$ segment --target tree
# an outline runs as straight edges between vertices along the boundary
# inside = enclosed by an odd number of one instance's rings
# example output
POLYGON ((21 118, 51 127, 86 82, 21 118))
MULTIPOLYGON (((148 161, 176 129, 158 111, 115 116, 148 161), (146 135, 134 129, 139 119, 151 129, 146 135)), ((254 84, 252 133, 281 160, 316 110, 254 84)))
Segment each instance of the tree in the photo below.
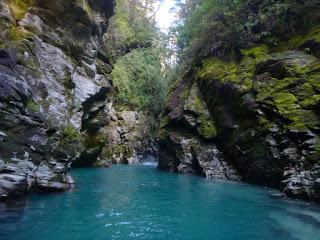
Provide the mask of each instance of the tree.
POLYGON ((155 26, 154 19, 154 4, 155 0, 116 0, 117 7, 115 15, 112 17, 110 27, 108 32, 106 36, 106 45, 109 53, 112 57, 114 62, 116 58, 136 48, 150 47, 153 41, 157 34, 157 30, 155 26))
POLYGON ((151 48, 147 48, 143 49, 135 49, 130 52, 119 59, 116 64, 112 73, 114 85, 119 89, 119 92, 116 99, 117 104, 130 108, 148 111, 155 115, 160 112, 166 89, 161 63, 161 54, 159 49, 151 48))

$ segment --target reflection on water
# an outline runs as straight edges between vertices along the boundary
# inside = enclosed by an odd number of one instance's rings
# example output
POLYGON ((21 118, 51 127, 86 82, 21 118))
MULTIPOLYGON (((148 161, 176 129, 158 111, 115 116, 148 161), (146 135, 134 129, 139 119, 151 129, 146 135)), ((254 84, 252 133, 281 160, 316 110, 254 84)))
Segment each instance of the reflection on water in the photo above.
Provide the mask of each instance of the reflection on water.
POLYGON ((152 166, 156 167, 157 166, 157 162, 151 162, 147 161, 149 162, 142 162, 142 165, 147 166, 152 166))
POLYGON ((142 165, 147 166, 152 166, 156 167, 158 164, 156 157, 155 157, 151 155, 147 156, 146 156, 142 162, 142 165))
POLYGON ((277 192, 273 190, 242 184, 227 182, 216 182, 197 177, 166 173, 157 170, 153 162, 146 161, 145 165, 139 166, 114 166, 110 169, 80 169, 73 172, 77 182, 77 187, 76 191, 57 194, 33 194, 25 200, 9 205, 0 205, 0 240, 54 240, 61 239, 65 240, 110 239, 167 239, 200 240, 204 239, 225 240, 319 240, 320 232, 320 208, 308 204, 271 197, 277 192))

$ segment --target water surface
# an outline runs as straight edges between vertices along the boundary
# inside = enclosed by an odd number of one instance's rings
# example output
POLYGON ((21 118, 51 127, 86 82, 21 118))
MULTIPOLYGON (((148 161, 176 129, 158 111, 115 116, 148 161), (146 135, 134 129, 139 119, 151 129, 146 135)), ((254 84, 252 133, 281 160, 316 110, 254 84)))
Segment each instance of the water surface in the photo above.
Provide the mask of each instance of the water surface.
POLYGON ((111 169, 79 169, 72 171, 77 183, 77 189, 72 192, 57 194, 31 194, 25 202, 4 212, 0 212, 0 240, 69 240, 154 239, 175 240, 173 239, 199 240, 320 240, 320 208, 300 202, 284 200, 270 196, 276 191, 265 188, 236 183, 211 181, 198 177, 166 173, 159 171, 152 166, 115 166, 111 169))

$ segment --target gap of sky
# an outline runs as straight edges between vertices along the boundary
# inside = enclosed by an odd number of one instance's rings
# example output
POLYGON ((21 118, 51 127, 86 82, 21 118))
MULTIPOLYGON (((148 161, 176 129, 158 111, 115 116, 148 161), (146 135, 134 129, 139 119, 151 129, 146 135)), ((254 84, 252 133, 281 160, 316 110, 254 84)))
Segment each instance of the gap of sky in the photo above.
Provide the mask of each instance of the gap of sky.
POLYGON ((163 1, 159 1, 160 7, 159 5, 158 10, 156 14, 156 21, 159 28, 164 32, 168 32, 169 29, 175 20, 175 15, 177 14, 173 10, 175 7, 175 0, 161 0, 163 1))

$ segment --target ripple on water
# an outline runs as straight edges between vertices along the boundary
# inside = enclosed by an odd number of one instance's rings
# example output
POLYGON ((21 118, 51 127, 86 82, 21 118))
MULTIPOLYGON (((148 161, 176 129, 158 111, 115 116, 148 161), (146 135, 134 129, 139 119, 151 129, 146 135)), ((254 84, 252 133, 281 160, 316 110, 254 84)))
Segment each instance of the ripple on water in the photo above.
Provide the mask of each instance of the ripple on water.
POLYGON ((221 240, 320 240, 320 211, 319 207, 295 201, 287 201, 273 195, 278 193, 273 190, 242 184, 210 181, 197 177, 165 173, 157 170, 152 166, 115 166, 110 169, 80 169, 73 172, 78 187, 76 191, 53 195, 44 195, 32 194, 21 206, 0 211, 0 240, 55 240, 59 239, 68 240, 82 240, 93 239, 98 240, 113 239, 128 240, 132 239, 147 240, 204 240, 208 239, 221 240))
POLYGON ((98 214, 94 215, 97 217, 95 218, 102 218, 106 215, 103 213, 98 214))

